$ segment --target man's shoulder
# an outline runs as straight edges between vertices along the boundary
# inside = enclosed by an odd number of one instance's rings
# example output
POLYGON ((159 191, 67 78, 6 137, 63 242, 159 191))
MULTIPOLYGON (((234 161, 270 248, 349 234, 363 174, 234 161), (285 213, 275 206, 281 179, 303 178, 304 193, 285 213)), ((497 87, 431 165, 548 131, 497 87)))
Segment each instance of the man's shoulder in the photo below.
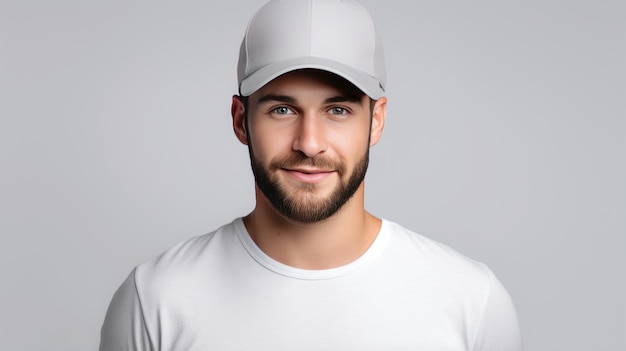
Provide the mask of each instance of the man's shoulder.
POLYGON ((233 222, 226 224, 211 232, 184 240, 157 256, 137 266, 135 270, 136 280, 143 283, 151 282, 157 284, 160 280, 169 281, 181 276, 188 276, 196 272, 198 269, 213 265, 218 261, 224 259, 233 248, 238 241, 237 234, 237 221, 240 219, 235 219, 233 222))
MULTIPOLYGON (((509 294, 491 270, 484 264, 468 257, 447 245, 421 235, 394 223, 389 223, 390 241, 389 250, 398 269, 399 273, 393 274, 401 279, 403 286, 418 288, 411 291, 411 297, 422 296, 422 301, 428 301, 424 307, 415 301, 416 311, 436 306, 438 312, 444 312, 445 320, 463 325, 461 331, 466 331, 469 345, 474 345, 474 349, 521 350, 519 327, 515 310, 509 294)), ((436 321, 432 318, 427 322, 431 325, 436 321)))
POLYGON ((471 277, 475 281, 477 280, 487 281, 492 273, 486 265, 467 256, 448 245, 431 238, 418 233, 399 224, 391 221, 386 220, 385 224, 389 233, 390 242, 389 249, 395 257, 401 257, 407 265, 418 267, 422 270, 427 270, 441 274, 447 274, 454 275, 461 274, 467 277, 471 277))

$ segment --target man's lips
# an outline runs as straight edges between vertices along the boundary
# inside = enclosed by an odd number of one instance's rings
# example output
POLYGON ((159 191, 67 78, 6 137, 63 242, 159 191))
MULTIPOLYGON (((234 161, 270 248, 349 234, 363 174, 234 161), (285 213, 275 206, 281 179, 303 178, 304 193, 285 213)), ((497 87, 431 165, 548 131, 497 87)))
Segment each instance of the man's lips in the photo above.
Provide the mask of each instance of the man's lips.
POLYGON ((291 176, 300 181, 310 183, 318 182, 328 177, 335 172, 332 170, 313 169, 299 168, 289 169, 284 167, 282 170, 286 172, 291 176))

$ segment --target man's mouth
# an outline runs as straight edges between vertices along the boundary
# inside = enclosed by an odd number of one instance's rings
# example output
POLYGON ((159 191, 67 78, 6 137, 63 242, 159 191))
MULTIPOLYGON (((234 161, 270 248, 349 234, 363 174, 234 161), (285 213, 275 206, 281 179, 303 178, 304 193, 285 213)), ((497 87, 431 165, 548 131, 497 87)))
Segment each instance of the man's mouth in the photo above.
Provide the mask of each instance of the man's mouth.
POLYGON ((309 183, 315 183, 323 180, 331 175, 335 172, 334 170, 320 169, 298 168, 284 168, 283 170, 298 181, 309 183))

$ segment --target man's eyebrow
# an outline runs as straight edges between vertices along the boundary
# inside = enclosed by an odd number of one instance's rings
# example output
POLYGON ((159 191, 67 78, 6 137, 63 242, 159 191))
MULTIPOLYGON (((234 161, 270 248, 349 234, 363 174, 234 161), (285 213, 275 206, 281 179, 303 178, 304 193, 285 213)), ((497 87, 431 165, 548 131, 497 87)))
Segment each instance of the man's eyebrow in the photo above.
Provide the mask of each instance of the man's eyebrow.
POLYGON ((282 102, 286 103, 295 104, 297 100, 291 96, 283 95, 268 94, 260 97, 258 101, 259 105, 261 103, 272 101, 282 102))
MULTIPOLYGON (((258 101, 259 104, 266 102, 273 101, 286 103, 293 104, 297 103, 297 99, 293 97, 286 95, 268 94, 260 97, 258 101)), ((362 99, 360 97, 348 95, 338 95, 327 98, 324 101, 325 104, 346 102, 355 103, 359 104, 362 103, 362 99)))
POLYGON ((348 95, 338 95, 336 96, 330 97, 325 100, 325 103, 336 103, 347 102, 360 104, 362 103, 362 99, 360 97, 348 95))

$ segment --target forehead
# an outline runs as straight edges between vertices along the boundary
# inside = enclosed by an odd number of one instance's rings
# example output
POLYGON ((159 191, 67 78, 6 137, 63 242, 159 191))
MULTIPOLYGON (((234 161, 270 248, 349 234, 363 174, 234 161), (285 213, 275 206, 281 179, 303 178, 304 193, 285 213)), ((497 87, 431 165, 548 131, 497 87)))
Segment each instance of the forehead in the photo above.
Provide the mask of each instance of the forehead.
POLYGON ((312 92, 311 88, 315 87, 318 91, 322 90, 329 94, 343 96, 349 100, 358 101, 362 101, 366 95, 354 85, 342 77, 326 71, 313 69, 303 69, 286 73, 278 77, 271 81, 251 95, 253 101, 257 100, 263 95, 276 93, 287 94, 303 93, 312 92))

